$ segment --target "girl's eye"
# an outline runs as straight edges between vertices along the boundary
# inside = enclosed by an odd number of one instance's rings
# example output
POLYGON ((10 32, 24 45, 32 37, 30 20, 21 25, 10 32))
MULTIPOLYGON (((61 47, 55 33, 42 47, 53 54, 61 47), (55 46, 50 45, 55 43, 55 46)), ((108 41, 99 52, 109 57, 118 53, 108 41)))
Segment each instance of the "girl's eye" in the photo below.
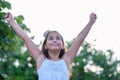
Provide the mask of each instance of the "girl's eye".
POLYGON ((58 38, 55 39, 60 40, 59 36, 58 38))
POLYGON ((53 37, 48 38, 51 40, 53 40, 53 37))

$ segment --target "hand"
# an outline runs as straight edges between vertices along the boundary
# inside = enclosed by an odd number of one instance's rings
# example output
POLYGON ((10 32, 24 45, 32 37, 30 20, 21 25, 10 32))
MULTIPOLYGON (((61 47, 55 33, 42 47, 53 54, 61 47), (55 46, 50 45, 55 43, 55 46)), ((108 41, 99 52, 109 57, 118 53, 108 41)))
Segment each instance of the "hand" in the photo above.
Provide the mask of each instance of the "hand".
POLYGON ((97 17, 95 13, 91 13, 90 16, 90 22, 94 22, 93 23, 96 21, 97 17))
POLYGON ((9 22, 13 21, 14 20, 12 14, 9 12, 5 14, 4 18, 9 22))

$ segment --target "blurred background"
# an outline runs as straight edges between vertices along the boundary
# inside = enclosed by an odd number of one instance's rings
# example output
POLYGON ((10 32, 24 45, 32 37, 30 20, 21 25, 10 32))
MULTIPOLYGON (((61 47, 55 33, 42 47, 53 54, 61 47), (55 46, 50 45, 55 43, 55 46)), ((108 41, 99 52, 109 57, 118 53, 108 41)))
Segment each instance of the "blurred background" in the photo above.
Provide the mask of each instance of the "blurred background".
POLYGON ((85 1, 81 0, 29 0, 31 1, 23 0, 9 0, 9 1, 12 5, 12 7, 11 12, 12 12, 14 16, 20 14, 24 16, 25 18, 25 20, 24 20, 27 25, 31 30, 32 35, 36 36, 35 37, 35 43, 39 43, 42 38, 43 40, 43 33, 47 30, 56 30, 60 32, 63 36, 65 41, 69 41, 73 38, 77 36, 79 32, 83 29, 89 20, 89 16, 92 12, 96 13, 98 18, 97 20, 86 39, 89 42, 95 45, 96 48, 104 50, 110 49, 114 50, 118 55, 120 51, 119 46, 120 48, 120 39, 119 35, 120 33, 119 29, 120 23, 119 25, 120 17, 120 13, 119 9, 120 5, 119 4, 119 0, 83 0, 85 1))

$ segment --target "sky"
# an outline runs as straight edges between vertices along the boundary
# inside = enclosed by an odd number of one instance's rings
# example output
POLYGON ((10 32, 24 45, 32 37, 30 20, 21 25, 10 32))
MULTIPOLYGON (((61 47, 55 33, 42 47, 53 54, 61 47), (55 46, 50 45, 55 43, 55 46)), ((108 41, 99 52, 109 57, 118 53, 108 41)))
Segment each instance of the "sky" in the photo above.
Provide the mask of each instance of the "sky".
POLYGON ((31 31, 31 35, 34 35, 35 37, 34 42, 38 45, 40 41, 44 39, 43 34, 46 30, 56 30, 61 33, 65 41, 69 41, 76 37, 81 30, 85 27, 89 20, 89 17, 92 12, 96 14, 97 15, 97 19, 95 23, 91 29, 85 40, 86 41, 92 44, 97 49, 103 50, 104 51, 110 49, 114 51, 116 56, 120 59, 120 35, 119 37, 120 31, 119 29, 120 25, 120 13, 119 9, 120 5, 119 4, 119 0, 6 0, 11 3, 12 8, 10 11, 14 16, 23 15, 25 19, 24 22, 31 31))

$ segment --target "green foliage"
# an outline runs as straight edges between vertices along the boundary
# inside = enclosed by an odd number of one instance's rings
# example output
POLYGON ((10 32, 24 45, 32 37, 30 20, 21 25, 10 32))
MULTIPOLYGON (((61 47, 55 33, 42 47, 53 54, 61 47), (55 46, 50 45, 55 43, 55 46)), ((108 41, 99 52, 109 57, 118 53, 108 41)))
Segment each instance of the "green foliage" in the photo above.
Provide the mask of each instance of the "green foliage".
MULTIPOLYGON (((23 51, 23 48, 25 48, 25 46, 22 39, 20 39, 18 35, 14 32, 10 25, 6 22, 4 18, 5 12, 2 10, 7 9, 11 9, 11 4, 8 2, 4 0, 0 0, 0 75, 2 75, 5 79, 6 80, 37 80, 36 68, 35 63, 33 59, 28 53, 28 51, 26 50, 23 51)), ((24 17, 21 15, 19 15, 14 18, 18 24, 19 24, 21 28, 25 30, 26 32, 30 32, 30 29, 26 27, 26 25, 22 22, 24 21, 24 17)))
POLYGON ((0 11, 1 11, 6 8, 9 9, 11 9, 11 4, 8 2, 4 0, 0 0, 0 11))
MULTIPOLYGON (((77 56, 75 57, 74 62, 72 66, 72 75, 70 80, 94 80, 92 79, 99 80, 120 80, 120 72, 116 69, 119 67, 120 69, 120 60, 114 59, 113 60, 113 56, 114 52, 112 50, 108 50, 104 52, 102 50, 98 50, 93 48, 92 47, 90 43, 84 42, 86 43, 83 43, 82 47, 80 48, 82 48, 77 56)), ((72 44, 71 42, 67 45, 72 44)))

